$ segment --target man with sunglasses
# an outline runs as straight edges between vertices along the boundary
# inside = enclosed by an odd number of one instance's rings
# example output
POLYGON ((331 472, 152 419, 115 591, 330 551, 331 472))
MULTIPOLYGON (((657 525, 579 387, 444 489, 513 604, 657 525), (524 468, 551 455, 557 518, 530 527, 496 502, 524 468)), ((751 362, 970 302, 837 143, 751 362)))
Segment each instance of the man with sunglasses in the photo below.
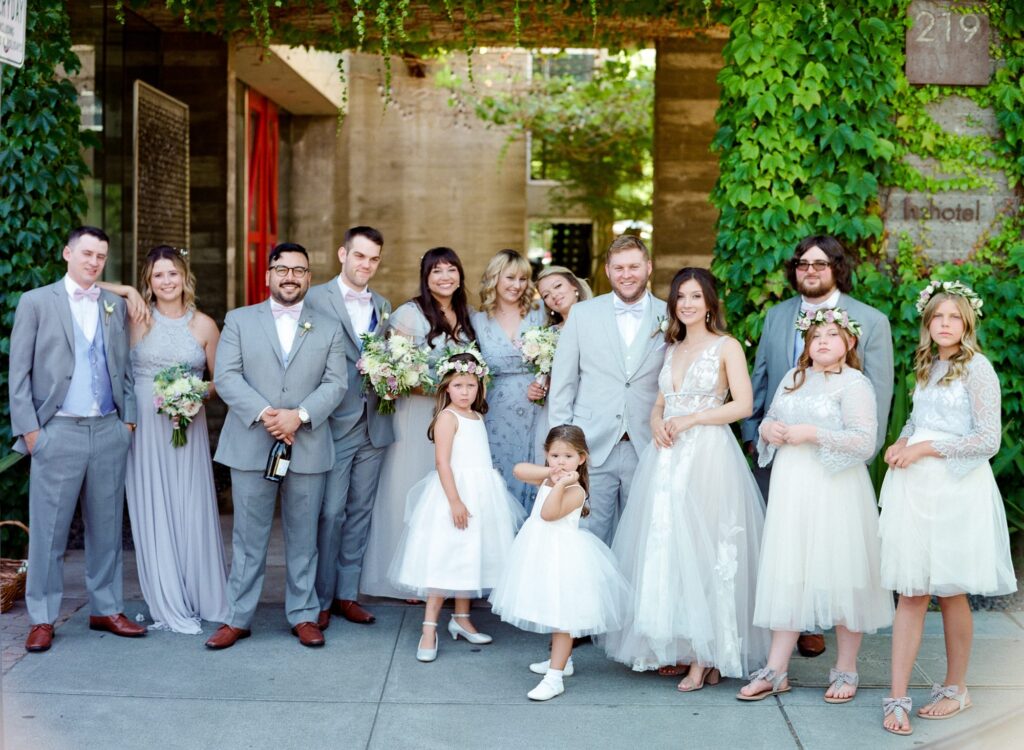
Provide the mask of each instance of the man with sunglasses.
MULTIPOLYGON (((864 372, 874 387, 878 413, 876 452, 881 449, 885 437, 893 391, 893 344, 889 321, 881 312, 849 296, 852 287, 851 272, 844 248, 836 238, 822 235, 807 237, 798 244, 793 256, 786 262, 787 279, 798 294, 769 309, 758 345, 752 377, 754 400, 752 416, 742 423, 742 438, 749 448, 756 444, 759 426, 783 377, 795 365, 804 348, 803 333, 796 329, 795 323, 801 313, 838 307, 848 311, 851 317, 861 324, 863 331, 857 346, 864 372)), ((805 656, 816 656, 826 650, 822 634, 803 634, 798 641, 799 652, 805 656)), ((754 471, 763 495, 767 500, 770 471, 770 467, 754 471)))

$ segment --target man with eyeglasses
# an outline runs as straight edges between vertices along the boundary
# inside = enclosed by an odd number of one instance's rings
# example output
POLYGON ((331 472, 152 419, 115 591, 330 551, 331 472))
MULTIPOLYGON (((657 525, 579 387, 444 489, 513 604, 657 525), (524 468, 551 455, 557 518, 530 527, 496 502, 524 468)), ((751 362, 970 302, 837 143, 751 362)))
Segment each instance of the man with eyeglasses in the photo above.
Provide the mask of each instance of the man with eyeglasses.
MULTIPOLYGON (((807 237, 798 244, 793 256, 786 262, 787 279, 798 294, 769 309, 758 345, 752 377, 754 400, 752 416, 743 422, 741 429, 743 439, 753 453, 760 424, 783 377, 795 365, 804 347, 803 333, 796 329, 795 323, 801 313, 840 307, 861 324, 863 331, 857 346, 864 372, 875 388, 878 416, 876 452, 881 449, 885 437, 893 391, 893 344, 889 321, 881 312, 849 296, 852 287, 851 272, 844 248, 836 238, 822 235, 807 237)), ((822 634, 802 634, 798 642, 798 649, 803 656, 816 656, 826 650, 822 634)), ((756 467, 754 473, 763 494, 767 500, 771 466, 764 469, 756 467)))
POLYGON ((226 621, 205 644, 212 649, 224 649, 249 636, 264 580, 266 558, 277 495, 280 488, 286 559, 285 611, 293 633, 304 647, 322 646, 325 640, 317 624, 319 605, 315 589, 318 519, 327 475, 334 463, 334 448, 328 420, 344 396, 347 386, 343 333, 337 322, 302 304, 311 280, 307 251, 299 244, 281 243, 271 251, 266 277, 271 299, 232 311, 227 315, 217 351, 214 379, 218 394, 229 407, 214 459, 231 469, 234 515, 232 563, 228 585, 229 613, 226 621), (278 484, 263 479, 269 454, 278 439, 291 446, 291 458, 285 478, 278 484))

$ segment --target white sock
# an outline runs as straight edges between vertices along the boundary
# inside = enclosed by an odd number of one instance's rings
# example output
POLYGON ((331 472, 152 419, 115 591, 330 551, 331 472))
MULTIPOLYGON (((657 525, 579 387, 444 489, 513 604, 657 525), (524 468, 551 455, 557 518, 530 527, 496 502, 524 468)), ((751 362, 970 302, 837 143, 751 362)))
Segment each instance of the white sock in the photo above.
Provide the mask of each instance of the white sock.
POLYGON ((544 681, 548 682, 553 685, 560 685, 563 681, 563 670, 558 670, 551 668, 549 668, 544 677, 544 681))

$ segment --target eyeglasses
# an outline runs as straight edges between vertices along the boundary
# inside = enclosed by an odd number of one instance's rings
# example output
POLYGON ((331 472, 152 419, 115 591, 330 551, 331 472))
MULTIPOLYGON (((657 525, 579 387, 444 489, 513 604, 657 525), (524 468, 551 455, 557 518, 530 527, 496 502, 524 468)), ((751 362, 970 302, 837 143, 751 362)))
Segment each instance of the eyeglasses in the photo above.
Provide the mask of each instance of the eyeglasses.
POLYGON ((290 273, 297 279, 302 279, 309 273, 310 269, 306 267, 290 267, 282 265, 275 265, 268 268, 274 272, 277 278, 282 279, 286 278, 290 273))
POLYGON ((823 260, 807 261, 801 260, 794 263, 797 270, 806 272, 812 268, 816 271, 821 272, 831 267, 832 263, 829 261, 823 260))

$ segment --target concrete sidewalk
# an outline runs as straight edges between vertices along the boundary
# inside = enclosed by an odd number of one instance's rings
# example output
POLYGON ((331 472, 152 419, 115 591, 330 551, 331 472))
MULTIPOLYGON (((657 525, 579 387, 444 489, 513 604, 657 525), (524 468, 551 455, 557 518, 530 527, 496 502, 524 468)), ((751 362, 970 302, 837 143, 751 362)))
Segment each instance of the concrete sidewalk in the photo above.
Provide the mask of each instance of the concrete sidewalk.
MULTIPOLYGON (((598 648, 586 644, 575 653, 577 675, 566 679, 567 693, 545 704, 533 704, 524 697, 539 679, 527 670, 528 663, 545 657, 547 638, 511 629, 484 609, 473 611, 476 625, 495 636, 494 644, 479 647, 442 637, 438 661, 423 665, 414 660, 422 608, 389 602, 373 603, 377 623, 363 627, 334 618, 323 649, 303 649, 289 632, 283 611, 283 558, 279 530, 272 545, 267 585, 251 638, 224 652, 208 652, 202 643, 215 626, 206 623, 203 637, 152 632, 144 639, 130 640, 88 630, 81 552, 70 553, 67 565, 68 598, 51 652, 25 655, 22 645, 28 627, 22 602, 0 619, 3 639, 2 736, 6 750, 122 747, 197 748, 539 748, 698 747, 721 748, 906 748, 927 746, 997 748, 1015 746, 1024 731, 1024 613, 977 613, 969 681, 974 709, 950 721, 915 721, 911 738, 894 737, 881 730, 881 698, 887 693, 889 636, 866 636, 860 666, 862 689, 851 704, 832 706, 821 701, 835 640, 825 655, 813 660, 794 657, 791 673, 793 692, 755 704, 740 703, 733 697, 742 683, 734 679, 686 696, 676 692, 675 681, 652 673, 638 674, 606 660, 598 648)), ((930 684, 943 678, 944 654, 939 615, 929 614, 912 693, 917 706, 927 698, 930 684)), ((130 553, 126 553, 125 582, 129 616, 144 612, 130 553)))

